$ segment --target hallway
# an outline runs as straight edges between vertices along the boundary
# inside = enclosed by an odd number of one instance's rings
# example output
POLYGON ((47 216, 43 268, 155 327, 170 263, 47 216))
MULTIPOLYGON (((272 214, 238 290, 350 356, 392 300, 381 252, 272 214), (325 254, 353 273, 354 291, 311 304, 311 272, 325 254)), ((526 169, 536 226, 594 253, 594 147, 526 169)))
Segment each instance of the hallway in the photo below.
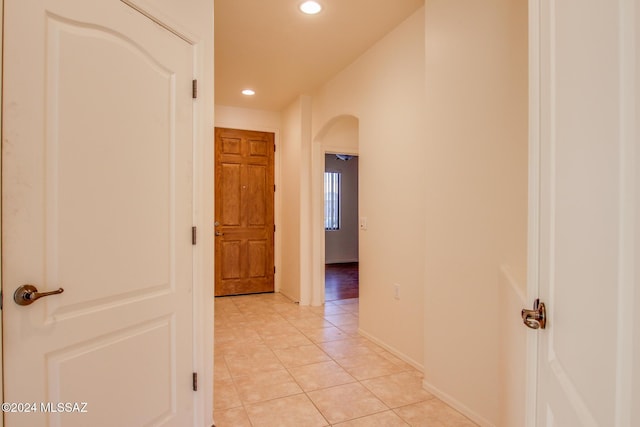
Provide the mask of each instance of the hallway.
POLYGON ((421 373, 377 345, 358 335, 358 298, 329 302, 323 307, 301 307, 279 293, 216 298, 215 305, 214 419, 216 427, 271 426, 275 427, 384 426, 473 427, 473 423, 423 389, 421 373))

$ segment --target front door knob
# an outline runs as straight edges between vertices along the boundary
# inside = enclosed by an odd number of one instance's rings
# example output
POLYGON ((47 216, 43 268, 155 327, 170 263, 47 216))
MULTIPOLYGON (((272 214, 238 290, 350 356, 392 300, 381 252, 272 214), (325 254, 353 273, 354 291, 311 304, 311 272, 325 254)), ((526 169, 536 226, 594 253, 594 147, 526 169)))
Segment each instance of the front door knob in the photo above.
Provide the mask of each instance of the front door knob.
POLYGON ((533 310, 523 309, 521 313, 522 319, 524 324, 528 327, 532 329, 545 329, 546 325, 546 311, 544 303, 540 302, 538 298, 534 302, 533 310))
POLYGON ((59 294, 65 291, 64 290, 63 287, 53 291, 45 292, 40 293, 34 285, 26 284, 17 288, 14 294, 14 300, 16 304, 24 306, 29 305, 38 299, 44 297, 51 295, 59 294))

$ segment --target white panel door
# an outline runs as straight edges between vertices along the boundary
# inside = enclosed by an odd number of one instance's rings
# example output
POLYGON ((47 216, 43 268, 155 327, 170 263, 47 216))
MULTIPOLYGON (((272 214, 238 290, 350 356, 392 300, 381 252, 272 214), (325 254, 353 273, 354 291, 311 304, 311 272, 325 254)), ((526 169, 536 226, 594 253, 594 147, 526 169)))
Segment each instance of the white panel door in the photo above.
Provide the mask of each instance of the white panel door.
POLYGON ((193 112, 191 89, 194 53, 191 45, 118 0, 5 0, 3 179, 4 369, 5 402, 30 403, 29 413, 8 412, 4 415, 7 427, 70 426, 191 426, 193 418, 192 248, 191 244, 193 112), (23 307, 13 301, 14 290, 24 284, 34 284, 41 292, 64 288, 64 293, 41 298, 23 307), (57 404, 76 403, 87 412, 67 412, 57 404))
POLYGON ((637 259, 634 224, 639 207, 632 197, 637 181, 637 159, 634 155, 640 148, 635 132, 634 87, 636 81, 633 10, 634 0, 542 0, 532 1, 533 103, 533 165, 539 160, 533 182, 534 223, 532 268, 540 299, 546 304, 548 320, 547 329, 536 332, 538 340, 536 425, 565 427, 594 426, 609 427, 638 425, 638 420, 630 420, 634 309, 634 270, 637 259))

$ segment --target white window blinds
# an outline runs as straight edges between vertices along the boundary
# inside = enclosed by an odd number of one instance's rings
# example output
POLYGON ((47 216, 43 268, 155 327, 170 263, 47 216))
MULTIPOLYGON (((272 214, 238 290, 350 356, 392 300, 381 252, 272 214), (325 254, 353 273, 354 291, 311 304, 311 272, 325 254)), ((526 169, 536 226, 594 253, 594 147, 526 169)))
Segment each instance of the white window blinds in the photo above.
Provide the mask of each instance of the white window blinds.
POLYGON ((338 172, 325 172, 324 177, 325 207, 325 213, 324 217, 325 221, 325 230, 335 231, 340 229, 340 188, 341 174, 338 172))

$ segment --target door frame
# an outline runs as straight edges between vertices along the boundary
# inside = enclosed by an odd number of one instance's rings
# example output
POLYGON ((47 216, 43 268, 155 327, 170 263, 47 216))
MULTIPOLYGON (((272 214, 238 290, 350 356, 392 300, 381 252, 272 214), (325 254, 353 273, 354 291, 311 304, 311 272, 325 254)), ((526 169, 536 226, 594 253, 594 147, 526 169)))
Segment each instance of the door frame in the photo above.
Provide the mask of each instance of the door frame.
MULTIPOLYGON (((528 4, 529 68, 529 86, 528 93, 529 97, 528 164, 528 207, 527 302, 535 300, 539 294, 539 259, 540 239, 539 235, 540 185, 540 104, 540 9, 539 0, 529 0, 528 4)), ((525 406, 525 427, 534 427, 536 423, 537 393, 538 334, 533 331, 528 331, 526 345, 526 370, 525 375, 526 383, 525 406)))
MULTIPOLYGON (((3 51, 4 41, 4 0, 0 0, 0 32, 2 41, 0 44, 0 100, 3 100, 3 88, 4 72, 3 61, 4 55, 3 51)), ((0 312, 0 400, 4 403, 4 383, 3 340, 3 316, 0 312)), ((3 293, 3 284, 2 280, 3 276, 2 269, 3 262, 1 262, 2 258, 2 226, 1 215, 0 217, 0 300, 3 293)), ((1 101, 0 103, 0 166, 2 163, 2 142, 4 139, 3 116, 3 109, 1 101)), ((2 189, 2 175, 0 172, 0 214, 2 211, 2 202, 3 198, 2 189)), ((4 412, 0 418, 0 427, 4 427, 4 412)))
MULTIPOLYGON (((213 125, 214 115, 214 72, 213 4, 209 8, 211 13, 199 18, 203 22, 189 22, 187 18, 180 21, 172 17, 171 10, 164 10, 143 0, 120 0, 157 23, 174 32, 194 47, 194 79, 198 80, 198 98, 194 100, 193 165, 193 224, 197 227, 199 244, 193 246, 193 370, 199 373, 199 392, 194 394, 194 426, 213 425, 213 340, 214 330, 213 283, 214 276, 213 265, 213 222, 209 219, 213 217, 214 170, 213 163, 209 159, 213 159, 213 143, 214 129, 213 125)), ((2 316, 0 316, 0 398, 3 398, 4 383, 3 374, 4 368, 2 346, 2 316)), ((4 42, 4 0, 0 0, 0 39, 4 42)), ((0 100, 2 95, 3 43, 0 43, 0 100)), ((3 138, 2 106, 0 104, 0 145, 3 138)), ((2 280, 2 264, 0 261, 0 290, 4 291, 2 280)), ((4 416, 0 416, 0 427, 4 427, 4 416)), ((0 185, 0 207, 2 199, 2 186, 0 185)), ((2 255, 2 247, 0 243, 0 260, 2 255)), ((2 162, 2 150, 0 150, 0 162, 2 162)), ((2 235, 2 229, 0 225, 0 240, 2 235)), ((3 180, 0 173, 0 184, 3 180)))

